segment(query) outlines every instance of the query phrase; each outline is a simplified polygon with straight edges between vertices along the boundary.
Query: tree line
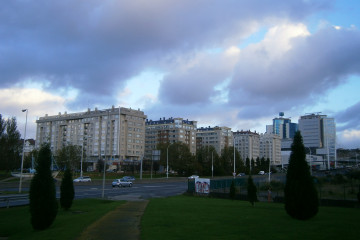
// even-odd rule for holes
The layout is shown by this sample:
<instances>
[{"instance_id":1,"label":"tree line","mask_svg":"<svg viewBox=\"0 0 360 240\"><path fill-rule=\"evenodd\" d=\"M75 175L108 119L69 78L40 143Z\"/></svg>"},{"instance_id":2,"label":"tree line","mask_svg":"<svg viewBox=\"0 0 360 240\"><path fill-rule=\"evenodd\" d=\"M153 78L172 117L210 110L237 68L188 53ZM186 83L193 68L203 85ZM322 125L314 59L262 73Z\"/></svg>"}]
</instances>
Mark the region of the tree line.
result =
<instances>
[{"instance_id":1,"label":"tree line","mask_svg":"<svg viewBox=\"0 0 360 240\"><path fill-rule=\"evenodd\" d=\"M222 151L220 156L213 146L204 146L197 150L195 155L191 154L189 147L185 143L177 142L175 143L162 143L157 145L157 150L160 150L160 160L159 164L165 167L169 164L169 170L175 171L180 176L187 176L192 174L196 174L204 176L226 176L231 175L234 171L234 163L235 165L235 173L257 174L260 171L268 171L269 167L269 159L261 158L251 159L247 158L244 162L236 148L232 147L225 147Z\"/></svg>"},{"instance_id":2,"label":"tree line","mask_svg":"<svg viewBox=\"0 0 360 240\"><path fill-rule=\"evenodd\" d=\"M20 133L17 128L17 122L15 117L13 117L6 119L0 114L0 170L10 171L20 167L21 160L22 146L23 145L20 138Z\"/></svg>"}]
</instances>

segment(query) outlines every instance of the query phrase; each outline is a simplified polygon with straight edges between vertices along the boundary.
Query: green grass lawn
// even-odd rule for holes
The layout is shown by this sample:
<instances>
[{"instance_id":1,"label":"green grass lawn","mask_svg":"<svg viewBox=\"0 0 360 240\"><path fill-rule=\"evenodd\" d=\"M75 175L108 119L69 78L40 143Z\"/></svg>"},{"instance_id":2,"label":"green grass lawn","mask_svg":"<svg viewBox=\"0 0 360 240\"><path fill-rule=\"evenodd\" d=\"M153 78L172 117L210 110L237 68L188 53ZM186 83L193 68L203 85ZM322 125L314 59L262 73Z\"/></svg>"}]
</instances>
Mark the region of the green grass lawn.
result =
<instances>
[{"instance_id":1,"label":"green grass lawn","mask_svg":"<svg viewBox=\"0 0 360 240\"><path fill-rule=\"evenodd\" d=\"M321 207L318 214L313 218L307 221L301 221L290 218L285 212L283 204L267 203L263 202L257 203L252 207L249 202L185 196L155 199L151 200L142 219L141 228L141 240L158 239L194 239L198 240L203 239L224 239L228 240L233 239L335 239L358 239L360 235L360 229L359 225L360 217L360 209L353 209L329 207Z\"/></svg>"},{"instance_id":2,"label":"green grass lawn","mask_svg":"<svg viewBox=\"0 0 360 240\"><path fill-rule=\"evenodd\" d=\"M50 239L54 240L61 239L61 240L76 239L86 227L100 218L109 211L111 211L124 202L93 199L85 199L81 200L76 200L69 211L65 211L59 208L59 210L55 221L49 228L43 231L37 231L33 230L30 221L29 206L21 207L17 207L6 209L0 209L0 237L9 237L9 239Z\"/></svg>"}]
</instances>

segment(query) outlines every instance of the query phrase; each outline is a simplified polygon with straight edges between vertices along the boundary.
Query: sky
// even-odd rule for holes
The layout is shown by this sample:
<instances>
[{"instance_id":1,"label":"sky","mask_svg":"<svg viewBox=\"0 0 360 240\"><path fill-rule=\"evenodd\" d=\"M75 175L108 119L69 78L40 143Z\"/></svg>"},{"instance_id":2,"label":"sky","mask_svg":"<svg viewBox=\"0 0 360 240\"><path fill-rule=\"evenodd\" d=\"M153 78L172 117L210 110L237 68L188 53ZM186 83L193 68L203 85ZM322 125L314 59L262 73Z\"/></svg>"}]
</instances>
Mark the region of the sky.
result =
<instances>
[{"instance_id":1,"label":"sky","mask_svg":"<svg viewBox=\"0 0 360 240\"><path fill-rule=\"evenodd\" d=\"M130 1L108 0L12 0L2 4L0 11L0 114L5 118L16 117L19 129L23 138L25 125L27 129L26 138L36 138L36 120L48 114L81 112L91 108L105 109L119 106L142 110L151 121L163 118L177 117L197 121L199 127L228 126L234 131L247 130L263 133L280 111L297 123L301 115L318 112L336 118L337 148L360 148L360 17L360 1L356 0L183 0L134 0ZM28 109L28 116L26 125L26 113L21 109Z\"/></svg>"}]
</instances>

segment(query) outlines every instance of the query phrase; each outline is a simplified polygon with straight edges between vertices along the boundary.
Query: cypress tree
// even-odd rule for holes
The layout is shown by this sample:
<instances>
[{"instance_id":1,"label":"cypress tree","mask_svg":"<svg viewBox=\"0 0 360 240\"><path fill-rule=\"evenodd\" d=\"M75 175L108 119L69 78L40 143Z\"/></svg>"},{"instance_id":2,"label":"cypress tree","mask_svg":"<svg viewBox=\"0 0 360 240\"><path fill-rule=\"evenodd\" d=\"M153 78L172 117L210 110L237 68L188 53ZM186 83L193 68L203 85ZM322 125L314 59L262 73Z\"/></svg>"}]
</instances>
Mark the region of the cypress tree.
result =
<instances>
[{"instance_id":1,"label":"cypress tree","mask_svg":"<svg viewBox=\"0 0 360 240\"><path fill-rule=\"evenodd\" d=\"M30 197L30 209L31 221L32 227L36 230L43 230L47 228L52 224L56 217L58 210L58 204L56 198L56 192L54 180L50 169L51 163L51 152L50 147L47 143L41 147L39 151L37 163L36 172L31 181L29 199Z\"/></svg>"},{"instance_id":2,"label":"cypress tree","mask_svg":"<svg viewBox=\"0 0 360 240\"><path fill-rule=\"evenodd\" d=\"M70 168L68 167L65 171L62 180L60 188L60 204L63 209L67 210L70 208L71 208L73 200L75 195L73 182L72 175Z\"/></svg>"},{"instance_id":3,"label":"cypress tree","mask_svg":"<svg viewBox=\"0 0 360 240\"><path fill-rule=\"evenodd\" d=\"M287 213L293 218L301 220L305 220L309 219L317 214L319 202L317 192L312 178L310 174L310 169L306 161L306 156L305 149L300 131L297 131L294 137L293 143L291 147L292 152L291 152L288 169L286 177L286 181L284 193L285 193L285 209Z\"/></svg>"},{"instance_id":4,"label":"cypress tree","mask_svg":"<svg viewBox=\"0 0 360 240\"><path fill-rule=\"evenodd\" d=\"M247 191L247 195L248 199L252 206L254 206L254 203L258 201L257 196L257 189L255 185L251 176L250 174L248 178Z\"/></svg>"},{"instance_id":5,"label":"cypress tree","mask_svg":"<svg viewBox=\"0 0 360 240\"><path fill-rule=\"evenodd\" d=\"M234 200L235 198L235 184L233 180L230 187L230 199Z\"/></svg>"}]
</instances>

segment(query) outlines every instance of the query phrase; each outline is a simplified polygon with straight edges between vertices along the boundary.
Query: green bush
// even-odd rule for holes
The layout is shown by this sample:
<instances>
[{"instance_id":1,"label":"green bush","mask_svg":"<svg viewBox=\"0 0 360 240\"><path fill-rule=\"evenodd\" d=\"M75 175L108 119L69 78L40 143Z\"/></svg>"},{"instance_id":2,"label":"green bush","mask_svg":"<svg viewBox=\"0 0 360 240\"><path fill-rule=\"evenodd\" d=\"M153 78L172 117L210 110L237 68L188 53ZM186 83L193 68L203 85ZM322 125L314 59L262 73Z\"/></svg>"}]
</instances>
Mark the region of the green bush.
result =
<instances>
[{"instance_id":1,"label":"green bush","mask_svg":"<svg viewBox=\"0 0 360 240\"><path fill-rule=\"evenodd\" d=\"M31 182L30 187L30 192L29 196L30 200L30 207L31 221L32 227L36 230L42 230L48 228L52 224L56 217L58 210L58 204L56 198L56 192L54 180L50 169L51 163L51 152L50 148L48 144L41 146L39 151L36 172Z\"/></svg>"},{"instance_id":2,"label":"green bush","mask_svg":"<svg viewBox=\"0 0 360 240\"><path fill-rule=\"evenodd\" d=\"M235 184L233 180L230 187L230 199L234 200L235 198Z\"/></svg>"},{"instance_id":3,"label":"green bush","mask_svg":"<svg viewBox=\"0 0 360 240\"><path fill-rule=\"evenodd\" d=\"M257 196L257 189L255 185L251 176L251 174L250 176L249 174L247 187L248 201L252 204L250 205L254 206L254 203L258 201Z\"/></svg>"},{"instance_id":4,"label":"green bush","mask_svg":"<svg viewBox=\"0 0 360 240\"><path fill-rule=\"evenodd\" d=\"M67 168L64 173L64 176L63 176L60 188L60 204L63 209L67 210L70 208L71 208L73 200L75 195L73 182L72 175L70 168Z\"/></svg>"}]
</instances>

